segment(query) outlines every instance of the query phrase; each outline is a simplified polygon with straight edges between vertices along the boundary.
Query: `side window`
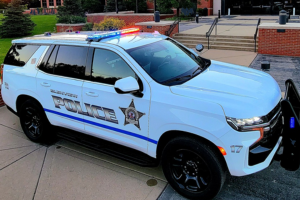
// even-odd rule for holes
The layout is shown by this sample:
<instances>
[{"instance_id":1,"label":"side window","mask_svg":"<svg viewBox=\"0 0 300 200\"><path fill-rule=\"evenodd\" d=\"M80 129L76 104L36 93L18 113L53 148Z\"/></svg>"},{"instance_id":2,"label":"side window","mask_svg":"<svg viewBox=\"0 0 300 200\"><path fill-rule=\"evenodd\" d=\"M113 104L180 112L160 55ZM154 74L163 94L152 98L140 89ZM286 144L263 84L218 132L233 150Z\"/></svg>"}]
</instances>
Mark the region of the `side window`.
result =
<instances>
[{"instance_id":1,"label":"side window","mask_svg":"<svg viewBox=\"0 0 300 200\"><path fill-rule=\"evenodd\" d=\"M39 66L39 69L47 73L53 74L54 66L57 53L58 47L59 46L51 46L48 50L43 60Z\"/></svg>"},{"instance_id":2,"label":"side window","mask_svg":"<svg viewBox=\"0 0 300 200\"><path fill-rule=\"evenodd\" d=\"M137 78L134 72L120 56L112 51L100 49L95 49L93 60L91 80L97 82L113 85L114 85L117 80L127 77L131 76L135 78Z\"/></svg>"},{"instance_id":3,"label":"side window","mask_svg":"<svg viewBox=\"0 0 300 200\"><path fill-rule=\"evenodd\" d=\"M38 45L30 45L20 44L16 44L12 46L6 56L4 62L4 64L22 67L23 66L26 64L31 57L37 50L40 46Z\"/></svg>"},{"instance_id":4,"label":"side window","mask_svg":"<svg viewBox=\"0 0 300 200\"><path fill-rule=\"evenodd\" d=\"M58 51L55 63L54 74L68 77L82 79L84 78L85 70L86 59L88 50L88 47L65 46L64 46L60 46L58 50Z\"/></svg>"}]
</instances>

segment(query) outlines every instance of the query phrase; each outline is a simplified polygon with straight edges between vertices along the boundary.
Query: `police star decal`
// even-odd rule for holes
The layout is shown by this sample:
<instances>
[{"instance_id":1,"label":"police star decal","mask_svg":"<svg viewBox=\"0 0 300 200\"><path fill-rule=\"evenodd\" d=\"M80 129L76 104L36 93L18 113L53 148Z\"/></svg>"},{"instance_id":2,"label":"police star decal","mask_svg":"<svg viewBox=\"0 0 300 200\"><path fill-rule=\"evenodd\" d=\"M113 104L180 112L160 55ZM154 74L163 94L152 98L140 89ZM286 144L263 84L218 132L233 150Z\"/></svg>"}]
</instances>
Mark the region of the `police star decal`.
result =
<instances>
[{"instance_id":1,"label":"police star decal","mask_svg":"<svg viewBox=\"0 0 300 200\"><path fill-rule=\"evenodd\" d=\"M132 100L128 108L123 108L119 107L125 116L125 120L124 125L130 124L134 124L135 126L141 130L139 122L139 119L144 115L146 114L144 113L142 113L136 110L133 99Z\"/></svg>"}]
</instances>

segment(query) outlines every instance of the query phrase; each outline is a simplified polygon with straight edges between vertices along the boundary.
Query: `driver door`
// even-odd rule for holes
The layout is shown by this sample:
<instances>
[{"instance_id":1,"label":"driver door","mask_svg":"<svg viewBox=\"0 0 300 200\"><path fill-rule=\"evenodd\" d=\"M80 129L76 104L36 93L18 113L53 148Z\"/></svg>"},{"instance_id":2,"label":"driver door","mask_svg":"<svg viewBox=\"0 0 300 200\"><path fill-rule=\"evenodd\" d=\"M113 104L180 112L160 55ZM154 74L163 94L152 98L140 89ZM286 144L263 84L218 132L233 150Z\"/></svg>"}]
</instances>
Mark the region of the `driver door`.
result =
<instances>
[{"instance_id":1,"label":"driver door","mask_svg":"<svg viewBox=\"0 0 300 200\"><path fill-rule=\"evenodd\" d=\"M120 52L111 49L99 48L95 48L93 53L91 65L90 80L84 81L83 86L82 93L85 110L84 120L85 122L85 132L91 135L129 147L133 148L146 153L147 152L148 136L148 125L150 101L150 90L148 85L145 80L141 79L135 71L133 70L132 65L129 61L120 56ZM140 79L143 96L141 97L137 97L131 94L118 94L115 90L114 85L117 80L128 77L130 75L136 79Z\"/></svg>"}]
</instances>

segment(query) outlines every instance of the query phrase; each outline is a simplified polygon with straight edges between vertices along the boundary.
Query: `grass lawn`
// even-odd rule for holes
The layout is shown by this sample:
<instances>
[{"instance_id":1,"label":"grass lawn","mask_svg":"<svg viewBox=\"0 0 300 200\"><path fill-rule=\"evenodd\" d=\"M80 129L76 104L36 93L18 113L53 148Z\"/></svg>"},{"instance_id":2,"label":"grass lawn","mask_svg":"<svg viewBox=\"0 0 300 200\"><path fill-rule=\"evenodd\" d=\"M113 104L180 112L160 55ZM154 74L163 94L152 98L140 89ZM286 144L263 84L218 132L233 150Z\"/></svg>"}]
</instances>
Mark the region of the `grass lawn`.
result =
<instances>
[{"instance_id":1,"label":"grass lawn","mask_svg":"<svg viewBox=\"0 0 300 200\"><path fill-rule=\"evenodd\" d=\"M45 32L53 32L55 27L56 21L56 15L32 15L31 18L36 25L33 31L32 30L32 35L41 34ZM0 64L3 63L5 57L11 45L11 41L17 38L0 38ZM0 19L4 18L3 17L2 13L1 15L0 13Z\"/></svg>"}]
</instances>

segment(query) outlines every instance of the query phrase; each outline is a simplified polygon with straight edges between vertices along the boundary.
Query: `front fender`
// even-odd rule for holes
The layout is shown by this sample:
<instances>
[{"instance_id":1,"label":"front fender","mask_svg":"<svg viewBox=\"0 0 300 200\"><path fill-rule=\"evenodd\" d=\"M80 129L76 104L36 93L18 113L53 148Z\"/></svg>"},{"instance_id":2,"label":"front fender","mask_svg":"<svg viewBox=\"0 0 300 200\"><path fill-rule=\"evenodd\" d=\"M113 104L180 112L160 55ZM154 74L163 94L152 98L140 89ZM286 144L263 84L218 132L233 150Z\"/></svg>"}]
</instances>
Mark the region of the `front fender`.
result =
<instances>
[{"instance_id":1,"label":"front fender","mask_svg":"<svg viewBox=\"0 0 300 200\"><path fill-rule=\"evenodd\" d=\"M170 132L179 132L183 133L180 135L184 136L185 132L187 137L191 135L193 135L201 137L209 141L216 146L219 146L224 147L224 145L219 138L212 134L204 130L197 127L192 126L184 124L167 124L159 128L157 131L160 133L161 133L161 137L157 140L157 144L151 143L149 143L148 150L148 154L153 157L156 158L157 155L158 145L162 137L166 134Z\"/></svg>"}]
</instances>

